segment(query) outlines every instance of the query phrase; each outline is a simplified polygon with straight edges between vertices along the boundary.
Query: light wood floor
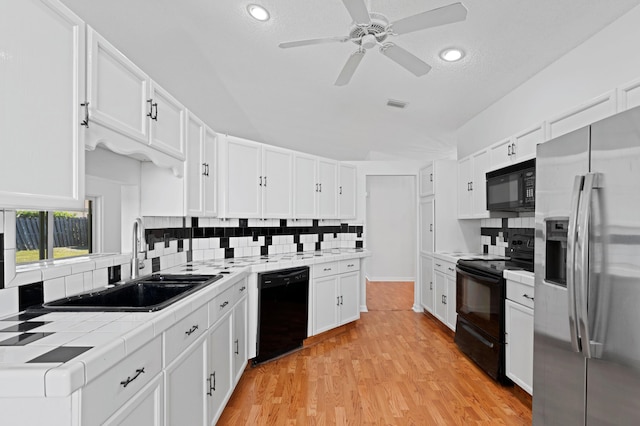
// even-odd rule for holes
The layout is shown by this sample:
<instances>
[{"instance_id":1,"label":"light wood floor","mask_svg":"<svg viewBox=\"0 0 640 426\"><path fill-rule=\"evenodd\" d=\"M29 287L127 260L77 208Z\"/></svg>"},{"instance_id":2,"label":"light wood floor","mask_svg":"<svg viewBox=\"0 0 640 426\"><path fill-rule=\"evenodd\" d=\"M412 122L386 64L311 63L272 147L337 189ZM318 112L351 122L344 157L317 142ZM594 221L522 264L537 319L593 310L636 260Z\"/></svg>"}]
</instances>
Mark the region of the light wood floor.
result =
<instances>
[{"instance_id":1,"label":"light wood floor","mask_svg":"<svg viewBox=\"0 0 640 426\"><path fill-rule=\"evenodd\" d=\"M433 318L411 311L414 284L386 283L368 283L367 302L370 310L344 332L277 360L246 370L219 421L219 425L523 425L531 425L531 408L514 396L513 390L497 384L459 352L450 334L441 328Z\"/></svg>"}]
</instances>

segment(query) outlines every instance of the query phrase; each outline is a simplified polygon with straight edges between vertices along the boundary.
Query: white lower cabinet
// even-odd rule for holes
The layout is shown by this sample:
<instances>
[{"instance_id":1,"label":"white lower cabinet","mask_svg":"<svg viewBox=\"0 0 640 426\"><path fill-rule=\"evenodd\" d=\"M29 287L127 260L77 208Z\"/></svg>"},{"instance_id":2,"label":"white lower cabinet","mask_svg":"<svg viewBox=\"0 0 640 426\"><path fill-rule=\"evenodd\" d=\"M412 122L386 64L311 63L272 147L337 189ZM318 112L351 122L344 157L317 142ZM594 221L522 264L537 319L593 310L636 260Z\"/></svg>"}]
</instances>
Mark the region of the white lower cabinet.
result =
<instances>
[{"instance_id":1,"label":"white lower cabinet","mask_svg":"<svg viewBox=\"0 0 640 426\"><path fill-rule=\"evenodd\" d=\"M434 312L434 285L433 262L432 256L420 255L421 263L421 284L421 300L422 308L433 314Z\"/></svg>"},{"instance_id":2,"label":"white lower cabinet","mask_svg":"<svg viewBox=\"0 0 640 426\"><path fill-rule=\"evenodd\" d=\"M166 368L164 376L165 388L165 415L166 425L191 424L195 425L204 424L204 417L205 391L203 378L206 374L206 365L205 361L207 336L201 336L192 346L176 359Z\"/></svg>"},{"instance_id":3,"label":"white lower cabinet","mask_svg":"<svg viewBox=\"0 0 640 426\"><path fill-rule=\"evenodd\" d=\"M165 424L163 416L163 384L161 376L158 376L132 398L115 414L104 423L104 425L113 426L161 426ZM181 424L179 423L166 423L169 424ZM187 423L191 425L197 423Z\"/></svg>"},{"instance_id":4,"label":"white lower cabinet","mask_svg":"<svg viewBox=\"0 0 640 426\"><path fill-rule=\"evenodd\" d=\"M455 263L444 261L435 257L433 261L435 297L433 315L455 332L457 318L456 307L456 278Z\"/></svg>"},{"instance_id":5,"label":"white lower cabinet","mask_svg":"<svg viewBox=\"0 0 640 426\"><path fill-rule=\"evenodd\" d=\"M534 313L533 306L533 287L507 280L507 298L505 305L506 375L515 383L527 392L532 395L533 355Z\"/></svg>"},{"instance_id":6,"label":"white lower cabinet","mask_svg":"<svg viewBox=\"0 0 640 426\"><path fill-rule=\"evenodd\" d=\"M231 315L228 315L219 321L210 334L207 343L207 364L205 386L207 398L206 402L207 420L207 425L214 425L221 414L225 404L232 390L231 383L232 376L231 371L231 349L230 351L232 319Z\"/></svg>"},{"instance_id":7,"label":"white lower cabinet","mask_svg":"<svg viewBox=\"0 0 640 426\"><path fill-rule=\"evenodd\" d=\"M314 265L312 272L312 311L313 335L316 335L352 321L356 320L360 317L359 306L359 259L336 262L332 262Z\"/></svg>"},{"instance_id":8,"label":"white lower cabinet","mask_svg":"<svg viewBox=\"0 0 640 426\"><path fill-rule=\"evenodd\" d=\"M246 297L235 306L233 313L233 333L232 340L233 378L233 384L237 383L242 375L247 364L247 309L248 302Z\"/></svg>"}]
</instances>

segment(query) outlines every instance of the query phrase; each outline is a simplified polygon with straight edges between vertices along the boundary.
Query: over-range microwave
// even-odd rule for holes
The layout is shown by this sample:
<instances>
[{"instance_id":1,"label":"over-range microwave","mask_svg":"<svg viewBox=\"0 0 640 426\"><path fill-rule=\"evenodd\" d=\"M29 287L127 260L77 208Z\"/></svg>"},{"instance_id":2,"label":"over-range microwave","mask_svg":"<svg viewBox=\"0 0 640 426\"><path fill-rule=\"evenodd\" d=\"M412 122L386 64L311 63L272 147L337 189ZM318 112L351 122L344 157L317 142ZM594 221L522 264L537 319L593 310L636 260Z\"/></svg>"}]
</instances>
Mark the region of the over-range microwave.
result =
<instances>
[{"instance_id":1,"label":"over-range microwave","mask_svg":"<svg viewBox=\"0 0 640 426\"><path fill-rule=\"evenodd\" d=\"M527 161L486 173L486 194L487 210L492 211L520 212L535 211L535 158Z\"/></svg>"}]
</instances>

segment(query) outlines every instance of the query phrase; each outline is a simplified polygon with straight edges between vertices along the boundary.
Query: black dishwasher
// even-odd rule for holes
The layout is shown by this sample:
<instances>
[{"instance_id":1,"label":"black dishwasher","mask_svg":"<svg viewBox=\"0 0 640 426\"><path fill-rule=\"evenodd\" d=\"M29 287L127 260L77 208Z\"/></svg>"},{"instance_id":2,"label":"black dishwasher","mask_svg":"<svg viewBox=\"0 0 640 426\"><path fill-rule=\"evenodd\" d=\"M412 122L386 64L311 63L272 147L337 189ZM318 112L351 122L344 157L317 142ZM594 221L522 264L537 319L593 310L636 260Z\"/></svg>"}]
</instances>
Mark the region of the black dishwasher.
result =
<instances>
[{"instance_id":1,"label":"black dishwasher","mask_svg":"<svg viewBox=\"0 0 640 426\"><path fill-rule=\"evenodd\" d=\"M303 267L280 270L258 274L258 318L257 355L251 363L255 365L267 361L298 348L302 347L303 341L307 336L309 287L309 267Z\"/></svg>"}]
</instances>

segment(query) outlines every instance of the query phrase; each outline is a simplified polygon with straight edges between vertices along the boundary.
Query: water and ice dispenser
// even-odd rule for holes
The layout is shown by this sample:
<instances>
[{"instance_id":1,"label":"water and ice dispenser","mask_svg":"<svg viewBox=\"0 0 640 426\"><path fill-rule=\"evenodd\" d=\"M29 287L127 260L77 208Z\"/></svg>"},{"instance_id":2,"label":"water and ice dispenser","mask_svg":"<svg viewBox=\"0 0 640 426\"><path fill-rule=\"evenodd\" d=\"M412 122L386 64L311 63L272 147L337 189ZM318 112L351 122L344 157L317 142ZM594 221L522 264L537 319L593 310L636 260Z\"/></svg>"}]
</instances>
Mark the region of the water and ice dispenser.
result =
<instances>
[{"instance_id":1,"label":"water and ice dispenser","mask_svg":"<svg viewBox=\"0 0 640 426\"><path fill-rule=\"evenodd\" d=\"M546 245L545 250L546 254L545 265L545 280L562 286L566 286L567 240L568 218L545 219L546 229Z\"/></svg>"}]
</instances>

